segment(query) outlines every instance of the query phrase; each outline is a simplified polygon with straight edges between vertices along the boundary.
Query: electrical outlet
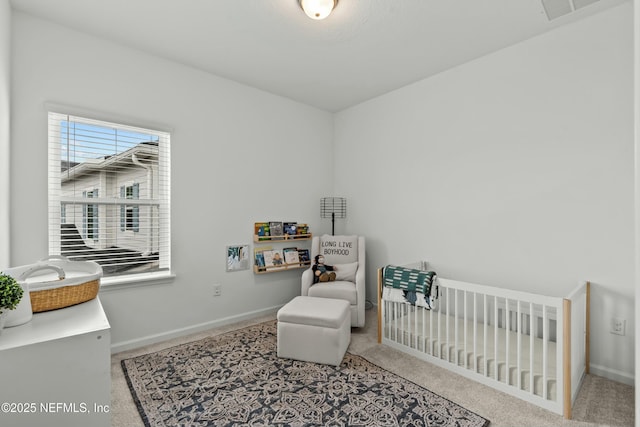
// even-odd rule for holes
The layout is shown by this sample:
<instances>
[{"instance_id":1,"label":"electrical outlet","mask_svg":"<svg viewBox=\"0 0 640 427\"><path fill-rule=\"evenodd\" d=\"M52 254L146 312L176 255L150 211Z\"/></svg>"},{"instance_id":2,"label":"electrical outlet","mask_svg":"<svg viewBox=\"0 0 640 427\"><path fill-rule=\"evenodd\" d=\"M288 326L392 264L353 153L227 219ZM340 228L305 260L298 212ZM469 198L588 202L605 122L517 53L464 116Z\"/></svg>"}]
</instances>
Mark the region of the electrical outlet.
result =
<instances>
[{"instance_id":1,"label":"electrical outlet","mask_svg":"<svg viewBox=\"0 0 640 427\"><path fill-rule=\"evenodd\" d=\"M610 332L613 334L624 336L625 334L626 319L615 317L611 319L611 327Z\"/></svg>"},{"instance_id":2,"label":"electrical outlet","mask_svg":"<svg viewBox=\"0 0 640 427\"><path fill-rule=\"evenodd\" d=\"M214 296L221 296L222 289L222 285L220 284L215 284L213 285L214 291Z\"/></svg>"}]
</instances>

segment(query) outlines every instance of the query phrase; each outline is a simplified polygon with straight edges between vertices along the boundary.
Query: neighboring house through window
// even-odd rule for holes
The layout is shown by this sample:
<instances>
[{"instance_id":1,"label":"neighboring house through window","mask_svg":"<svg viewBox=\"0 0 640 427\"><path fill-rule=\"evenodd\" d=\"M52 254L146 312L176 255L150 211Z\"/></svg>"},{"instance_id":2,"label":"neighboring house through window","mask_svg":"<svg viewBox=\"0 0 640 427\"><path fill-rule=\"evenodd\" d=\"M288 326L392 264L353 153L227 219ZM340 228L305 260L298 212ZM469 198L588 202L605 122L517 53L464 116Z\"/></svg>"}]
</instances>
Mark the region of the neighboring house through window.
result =
<instances>
[{"instance_id":1,"label":"neighboring house through window","mask_svg":"<svg viewBox=\"0 0 640 427\"><path fill-rule=\"evenodd\" d=\"M104 276L126 275L170 270L170 187L169 133L51 112L49 119L49 255L63 255L75 260L93 260L102 265Z\"/></svg>"}]
</instances>

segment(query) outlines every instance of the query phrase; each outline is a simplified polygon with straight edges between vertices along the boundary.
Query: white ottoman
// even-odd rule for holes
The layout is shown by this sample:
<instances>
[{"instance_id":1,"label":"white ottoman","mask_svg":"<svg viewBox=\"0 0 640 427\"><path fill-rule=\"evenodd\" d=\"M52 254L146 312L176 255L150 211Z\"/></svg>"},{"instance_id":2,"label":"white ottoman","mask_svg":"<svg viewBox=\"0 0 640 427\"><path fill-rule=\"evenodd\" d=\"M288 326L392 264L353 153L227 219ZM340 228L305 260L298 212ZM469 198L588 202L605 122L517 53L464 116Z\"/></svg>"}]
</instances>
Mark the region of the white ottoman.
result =
<instances>
[{"instance_id":1,"label":"white ottoman","mask_svg":"<svg viewBox=\"0 0 640 427\"><path fill-rule=\"evenodd\" d=\"M339 366L350 342L351 325L350 306L349 302L344 300L303 296L297 296L277 312L277 353L278 357Z\"/></svg>"}]
</instances>

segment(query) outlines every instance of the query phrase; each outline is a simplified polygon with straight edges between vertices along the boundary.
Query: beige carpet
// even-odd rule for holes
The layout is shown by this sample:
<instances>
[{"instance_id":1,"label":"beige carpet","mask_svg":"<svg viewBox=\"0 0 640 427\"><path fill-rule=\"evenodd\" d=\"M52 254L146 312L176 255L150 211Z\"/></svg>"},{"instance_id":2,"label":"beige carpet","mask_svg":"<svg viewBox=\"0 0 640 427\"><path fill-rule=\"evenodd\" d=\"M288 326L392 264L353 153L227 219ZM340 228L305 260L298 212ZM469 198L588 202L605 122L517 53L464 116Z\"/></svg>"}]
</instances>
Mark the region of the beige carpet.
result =
<instances>
[{"instance_id":1,"label":"beige carpet","mask_svg":"<svg viewBox=\"0 0 640 427\"><path fill-rule=\"evenodd\" d=\"M587 376L573 409L574 420L565 420L560 416L511 396L447 371L386 346L377 344L376 310L368 310L367 315L367 327L352 329L352 339L348 352L360 355L394 373L409 378L414 382L490 420L492 426L512 427L517 426L634 426L634 391L632 387L595 376ZM144 426L131 396L120 364L121 360L246 326L276 318L274 314L192 335L112 355L112 427L131 427Z\"/></svg>"},{"instance_id":2,"label":"beige carpet","mask_svg":"<svg viewBox=\"0 0 640 427\"><path fill-rule=\"evenodd\" d=\"M573 412L573 418L577 420L582 420L615 426L634 426L634 387L609 380L602 377L592 375L588 375L584 380L583 385L574 405Z\"/></svg>"}]
</instances>

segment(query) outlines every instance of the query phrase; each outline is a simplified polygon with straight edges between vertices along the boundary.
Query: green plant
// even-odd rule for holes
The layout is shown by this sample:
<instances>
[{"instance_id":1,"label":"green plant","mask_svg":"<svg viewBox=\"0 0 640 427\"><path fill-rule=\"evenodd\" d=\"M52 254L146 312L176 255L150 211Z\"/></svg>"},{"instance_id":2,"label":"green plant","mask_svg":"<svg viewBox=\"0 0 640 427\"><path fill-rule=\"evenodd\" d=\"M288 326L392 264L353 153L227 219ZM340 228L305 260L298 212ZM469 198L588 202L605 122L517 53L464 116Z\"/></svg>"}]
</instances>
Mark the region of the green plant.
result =
<instances>
[{"instance_id":1,"label":"green plant","mask_svg":"<svg viewBox=\"0 0 640 427\"><path fill-rule=\"evenodd\" d=\"M19 283L11 276L0 272L0 314L7 310L15 310L23 295L23 290Z\"/></svg>"}]
</instances>

